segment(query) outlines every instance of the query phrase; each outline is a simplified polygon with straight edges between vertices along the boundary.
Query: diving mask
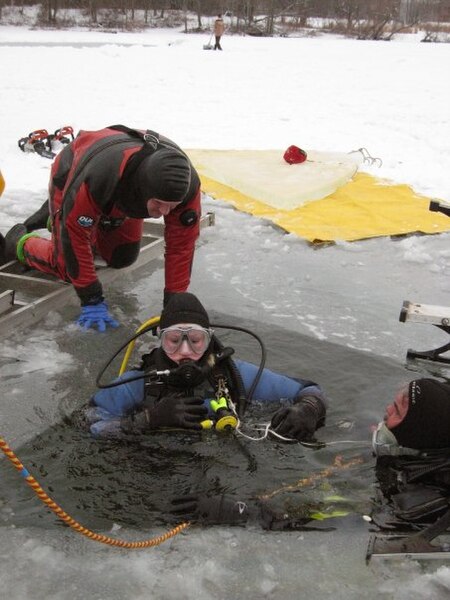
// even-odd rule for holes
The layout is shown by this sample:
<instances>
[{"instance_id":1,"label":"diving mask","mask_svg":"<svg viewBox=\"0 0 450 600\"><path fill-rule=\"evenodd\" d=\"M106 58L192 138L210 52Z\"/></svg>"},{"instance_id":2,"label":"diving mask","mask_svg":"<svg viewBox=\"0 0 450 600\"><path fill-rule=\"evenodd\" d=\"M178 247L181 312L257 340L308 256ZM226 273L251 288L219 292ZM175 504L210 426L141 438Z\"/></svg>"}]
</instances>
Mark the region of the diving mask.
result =
<instances>
[{"instance_id":1,"label":"diving mask","mask_svg":"<svg viewBox=\"0 0 450 600\"><path fill-rule=\"evenodd\" d=\"M180 348L184 340L186 340L192 352L200 357L204 354L210 344L212 333L212 329L206 329L200 326L193 325L188 327L170 327L161 330L159 335L162 349L168 356L175 354Z\"/></svg>"}]
</instances>

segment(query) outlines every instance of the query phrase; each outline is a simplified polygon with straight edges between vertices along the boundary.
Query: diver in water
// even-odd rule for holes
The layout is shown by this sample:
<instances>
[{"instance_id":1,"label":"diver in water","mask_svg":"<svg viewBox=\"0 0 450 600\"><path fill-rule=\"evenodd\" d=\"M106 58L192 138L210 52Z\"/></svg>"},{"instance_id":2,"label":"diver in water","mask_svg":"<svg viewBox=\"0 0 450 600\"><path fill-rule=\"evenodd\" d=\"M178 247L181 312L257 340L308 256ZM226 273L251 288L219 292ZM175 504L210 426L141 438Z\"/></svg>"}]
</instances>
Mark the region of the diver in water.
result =
<instances>
[{"instance_id":1,"label":"diver in water","mask_svg":"<svg viewBox=\"0 0 450 600\"><path fill-rule=\"evenodd\" d=\"M374 553L406 551L421 549L434 551L427 543L448 529L450 522L450 384L429 378L414 380L399 391L394 402L387 407L384 421L379 424L373 436L373 449L377 458L376 471L380 491L372 516L372 521L383 530L400 531L422 531L421 535L410 536L411 543L403 541L394 546L392 542L379 539Z\"/></svg>"},{"instance_id":2,"label":"diver in water","mask_svg":"<svg viewBox=\"0 0 450 600\"><path fill-rule=\"evenodd\" d=\"M243 361L231 359L232 348L224 348L211 329L208 313L195 295L186 292L173 295L161 315L158 332L160 345L143 356L140 368L125 372L113 385L99 390L93 397L85 414L91 433L95 436L115 436L148 432L164 429L178 429L199 430L214 427L218 429L234 428L239 413L243 413L246 397L257 377L257 384L252 394L255 399L261 402L284 402L271 418L271 431L281 439L312 442L315 431L325 423L326 401L320 386L310 381L288 377Z\"/></svg>"},{"instance_id":3,"label":"diver in water","mask_svg":"<svg viewBox=\"0 0 450 600\"><path fill-rule=\"evenodd\" d=\"M375 537L370 553L391 554L417 552L430 553L443 550L448 551L448 547L429 543L437 537L450 529L450 384L429 378L415 379L400 390L393 403L387 406L385 417L374 432L372 443L377 460L376 473L379 484L379 495L371 519L382 531L415 533L407 537ZM305 510L303 516L295 516L296 511L291 510L277 511L272 503L259 499L253 499L249 502L241 502L227 495L219 496L193 495L178 498L172 501L174 514L204 523L242 524L250 520L258 520L265 530L289 530L310 529L311 518Z\"/></svg>"},{"instance_id":4,"label":"diver in water","mask_svg":"<svg viewBox=\"0 0 450 600\"><path fill-rule=\"evenodd\" d=\"M269 432L278 439L289 441L314 442L315 431L325 423L326 400L320 387L314 382L285 376L247 362L231 359L233 349L223 346L212 330L208 313L195 295L186 292L173 295L161 314L158 331L159 345L143 356L139 368L127 371L111 384L101 387L84 410L82 420L87 424L93 436L121 438L170 429L200 431L214 427L218 430L236 429L245 408L245 403L250 395L258 402L277 402L278 406L271 419ZM208 524L244 524L249 521L259 521L265 529L282 530L304 529L309 519L294 517L257 498L235 498L227 494L188 493L172 500L169 510L176 519L182 517Z\"/></svg>"}]
</instances>

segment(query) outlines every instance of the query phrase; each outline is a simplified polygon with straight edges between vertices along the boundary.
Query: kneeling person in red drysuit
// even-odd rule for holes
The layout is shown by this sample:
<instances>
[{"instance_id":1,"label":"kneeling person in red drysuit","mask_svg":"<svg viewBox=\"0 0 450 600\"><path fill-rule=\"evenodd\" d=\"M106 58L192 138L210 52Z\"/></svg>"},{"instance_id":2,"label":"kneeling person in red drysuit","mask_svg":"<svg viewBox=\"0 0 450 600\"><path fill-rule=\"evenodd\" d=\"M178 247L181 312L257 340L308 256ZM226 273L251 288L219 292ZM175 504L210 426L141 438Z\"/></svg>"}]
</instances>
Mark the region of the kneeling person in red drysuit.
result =
<instances>
[{"instance_id":1,"label":"kneeling person in red drysuit","mask_svg":"<svg viewBox=\"0 0 450 600\"><path fill-rule=\"evenodd\" d=\"M199 234L200 204L200 179L186 154L172 141L151 131L144 132L118 125L95 131L81 131L73 142L67 145L52 164L49 188L49 202L22 224L15 225L0 242L3 252L2 263L17 258L24 264L72 283L80 299L82 310L78 323L86 328L96 326L103 332L107 325L118 325L109 313L95 269L94 254L100 255L111 268L121 268L131 265L138 258L143 230L143 219L165 217L165 278L164 301L173 293L185 291L189 285L196 238ZM45 239L31 232L40 227L44 227L49 215L52 239Z\"/></svg>"}]
</instances>

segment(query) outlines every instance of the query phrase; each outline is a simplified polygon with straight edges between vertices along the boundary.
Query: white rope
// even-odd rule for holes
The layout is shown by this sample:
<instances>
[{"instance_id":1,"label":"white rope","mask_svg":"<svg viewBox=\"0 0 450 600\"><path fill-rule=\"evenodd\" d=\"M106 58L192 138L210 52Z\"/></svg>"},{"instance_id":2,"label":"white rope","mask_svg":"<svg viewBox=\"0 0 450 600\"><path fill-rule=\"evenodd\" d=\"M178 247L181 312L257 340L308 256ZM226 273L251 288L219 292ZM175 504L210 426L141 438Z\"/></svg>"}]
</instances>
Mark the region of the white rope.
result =
<instances>
[{"instance_id":1,"label":"white rope","mask_svg":"<svg viewBox=\"0 0 450 600\"><path fill-rule=\"evenodd\" d=\"M251 441L262 441L268 438L269 434L274 437L282 441L292 443L299 443L304 446L313 448L338 445L343 444L355 444L370 447L371 445L369 441L365 440L342 440L323 442L311 442L301 441L283 436L272 429L269 423L252 426L253 430L265 432L259 437L253 437L243 432L240 427L240 422L238 419L238 424L236 428L236 432L243 437Z\"/></svg>"},{"instance_id":2,"label":"white rope","mask_svg":"<svg viewBox=\"0 0 450 600\"><path fill-rule=\"evenodd\" d=\"M368 440L343 440L327 442L305 442L283 436L271 428L271 422L248 426L257 431L264 431L263 435L257 437L253 437L243 432L241 428L241 422L238 416L234 403L229 399L229 407L233 413L237 420L237 424L235 430L237 434L251 441L263 441L269 437L269 434L274 437L282 441L290 443L298 443L306 447L319 448L317 447L333 446L343 444L357 444L369 447L372 445Z\"/></svg>"}]
</instances>

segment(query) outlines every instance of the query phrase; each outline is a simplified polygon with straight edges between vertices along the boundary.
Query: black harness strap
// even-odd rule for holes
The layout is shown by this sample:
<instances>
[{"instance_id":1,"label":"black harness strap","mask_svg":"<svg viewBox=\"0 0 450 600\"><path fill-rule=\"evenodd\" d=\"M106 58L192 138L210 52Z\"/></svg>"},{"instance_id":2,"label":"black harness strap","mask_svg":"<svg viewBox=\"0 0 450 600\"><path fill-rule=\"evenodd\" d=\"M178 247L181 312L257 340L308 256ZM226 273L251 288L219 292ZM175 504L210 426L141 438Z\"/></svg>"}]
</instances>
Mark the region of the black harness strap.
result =
<instances>
[{"instance_id":1,"label":"black harness strap","mask_svg":"<svg viewBox=\"0 0 450 600\"><path fill-rule=\"evenodd\" d=\"M158 145L160 144L160 138L158 133L152 130L148 130L144 133L136 129L130 128L126 126L122 125L114 125L112 126L108 126L107 128L125 133L131 136L141 140L146 144L150 145L154 150L158 149Z\"/></svg>"}]
</instances>

